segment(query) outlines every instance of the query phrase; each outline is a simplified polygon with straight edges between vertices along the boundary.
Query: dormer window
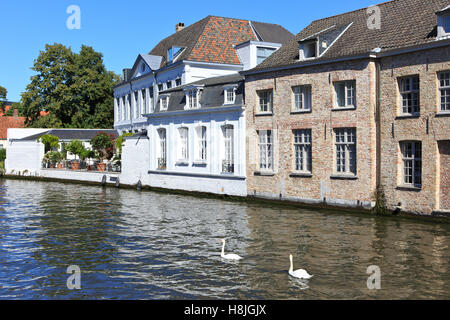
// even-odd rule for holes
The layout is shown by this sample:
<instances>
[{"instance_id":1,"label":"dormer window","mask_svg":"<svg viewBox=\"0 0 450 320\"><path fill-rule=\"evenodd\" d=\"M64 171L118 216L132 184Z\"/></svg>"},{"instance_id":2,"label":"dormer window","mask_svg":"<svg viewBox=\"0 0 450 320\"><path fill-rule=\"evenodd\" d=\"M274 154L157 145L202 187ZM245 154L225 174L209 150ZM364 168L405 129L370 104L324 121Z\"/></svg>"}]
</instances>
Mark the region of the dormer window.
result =
<instances>
[{"instance_id":1,"label":"dormer window","mask_svg":"<svg viewBox=\"0 0 450 320\"><path fill-rule=\"evenodd\" d=\"M184 90L186 97L186 104L185 109L193 109L200 108L200 101L201 91L202 87L192 86L188 87L187 86Z\"/></svg>"},{"instance_id":2,"label":"dormer window","mask_svg":"<svg viewBox=\"0 0 450 320\"><path fill-rule=\"evenodd\" d=\"M168 110L169 100L169 96L167 95L161 95L160 98L160 110L162 111L166 111Z\"/></svg>"},{"instance_id":3,"label":"dormer window","mask_svg":"<svg viewBox=\"0 0 450 320\"><path fill-rule=\"evenodd\" d=\"M449 6L444 9L436 13L437 14L438 26L438 31L437 38L450 37L450 6Z\"/></svg>"},{"instance_id":4,"label":"dormer window","mask_svg":"<svg viewBox=\"0 0 450 320\"><path fill-rule=\"evenodd\" d=\"M145 72L146 69L145 64L142 64L141 67L141 72Z\"/></svg>"},{"instance_id":5,"label":"dormer window","mask_svg":"<svg viewBox=\"0 0 450 320\"><path fill-rule=\"evenodd\" d=\"M313 40L305 41L300 43L300 51L299 56L300 60L313 59L317 57L317 40Z\"/></svg>"},{"instance_id":6,"label":"dormer window","mask_svg":"<svg viewBox=\"0 0 450 320\"><path fill-rule=\"evenodd\" d=\"M230 85L224 87L224 105L235 104L236 94L237 85Z\"/></svg>"},{"instance_id":7,"label":"dormer window","mask_svg":"<svg viewBox=\"0 0 450 320\"><path fill-rule=\"evenodd\" d=\"M169 47L167 56L168 62L171 62L175 60L179 55L182 52L183 48L184 47L182 47L175 46L170 48Z\"/></svg>"}]
</instances>

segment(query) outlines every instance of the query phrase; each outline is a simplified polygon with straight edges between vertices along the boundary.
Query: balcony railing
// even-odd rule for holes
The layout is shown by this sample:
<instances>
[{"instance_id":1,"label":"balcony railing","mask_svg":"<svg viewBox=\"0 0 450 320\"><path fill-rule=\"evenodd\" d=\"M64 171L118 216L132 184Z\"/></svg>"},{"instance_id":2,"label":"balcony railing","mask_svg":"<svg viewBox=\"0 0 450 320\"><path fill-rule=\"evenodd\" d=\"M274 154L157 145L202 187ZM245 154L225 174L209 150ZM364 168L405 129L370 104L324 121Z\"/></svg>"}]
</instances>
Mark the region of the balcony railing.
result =
<instances>
[{"instance_id":1,"label":"balcony railing","mask_svg":"<svg viewBox=\"0 0 450 320\"><path fill-rule=\"evenodd\" d=\"M232 161L228 160L223 160L222 165L222 173L234 173L234 163Z\"/></svg>"},{"instance_id":2,"label":"balcony railing","mask_svg":"<svg viewBox=\"0 0 450 320\"><path fill-rule=\"evenodd\" d=\"M158 170L166 170L167 166L167 162L165 158L159 158L157 159L158 161Z\"/></svg>"}]
</instances>

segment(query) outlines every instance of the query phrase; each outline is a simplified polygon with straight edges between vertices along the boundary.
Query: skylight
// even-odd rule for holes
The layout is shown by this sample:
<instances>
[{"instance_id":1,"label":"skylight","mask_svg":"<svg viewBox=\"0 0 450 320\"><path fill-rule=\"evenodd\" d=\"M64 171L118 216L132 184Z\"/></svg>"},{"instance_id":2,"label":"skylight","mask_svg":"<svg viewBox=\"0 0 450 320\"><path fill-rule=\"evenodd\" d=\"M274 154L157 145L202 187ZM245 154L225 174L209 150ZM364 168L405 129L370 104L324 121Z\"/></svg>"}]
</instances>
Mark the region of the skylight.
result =
<instances>
[{"instance_id":1,"label":"skylight","mask_svg":"<svg viewBox=\"0 0 450 320\"><path fill-rule=\"evenodd\" d=\"M184 48L183 47L173 46L175 47L171 47L168 51L168 60L169 62L173 61L177 58Z\"/></svg>"}]
</instances>

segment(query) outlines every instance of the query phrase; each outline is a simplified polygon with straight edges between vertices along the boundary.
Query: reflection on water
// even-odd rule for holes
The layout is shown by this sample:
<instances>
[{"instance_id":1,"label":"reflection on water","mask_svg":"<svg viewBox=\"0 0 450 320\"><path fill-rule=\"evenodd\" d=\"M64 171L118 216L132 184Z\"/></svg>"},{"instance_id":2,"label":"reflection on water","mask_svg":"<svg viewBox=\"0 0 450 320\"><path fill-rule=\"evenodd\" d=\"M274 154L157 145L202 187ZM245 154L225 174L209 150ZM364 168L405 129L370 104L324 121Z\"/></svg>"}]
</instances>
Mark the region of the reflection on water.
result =
<instances>
[{"instance_id":1,"label":"reflection on water","mask_svg":"<svg viewBox=\"0 0 450 320\"><path fill-rule=\"evenodd\" d=\"M317 211L266 205L238 203L184 196L67 184L4 180L0 180L0 298L7 299L208 299L212 298L237 299L413 299L450 298L449 257L450 225L401 219L374 217L363 214L347 214L323 210ZM367 290L367 268L370 264L381 267L381 291ZM65 284L70 275L65 272L69 265L78 265L81 269L81 290L69 290ZM310 281L299 281L288 276L289 254L294 254L294 269L303 268L315 276ZM220 238L227 238L226 252L239 254L245 259L238 263L222 261Z\"/></svg>"}]
</instances>

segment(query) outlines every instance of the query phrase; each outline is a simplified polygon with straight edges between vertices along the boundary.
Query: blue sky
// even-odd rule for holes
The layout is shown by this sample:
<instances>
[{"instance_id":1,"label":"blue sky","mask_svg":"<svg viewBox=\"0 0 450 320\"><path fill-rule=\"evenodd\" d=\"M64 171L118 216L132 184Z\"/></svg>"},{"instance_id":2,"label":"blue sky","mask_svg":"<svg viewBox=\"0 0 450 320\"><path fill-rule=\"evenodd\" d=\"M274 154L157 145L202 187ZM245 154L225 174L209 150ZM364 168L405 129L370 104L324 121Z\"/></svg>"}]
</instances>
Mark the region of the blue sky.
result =
<instances>
[{"instance_id":1,"label":"blue sky","mask_svg":"<svg viewBox=\"0 0 450 320\"><path fill-rule=\"evenodd\" d=\"M1 0L0 5L0 25L2 45L0 47L0 85L8 89L8 100L19 101L20 95L25 89L33 72L31 68L34 60L47 43L61 43L78 52L82 44L88 45L103 53L106 68L120 74L123 68L132 66L138 53L147 53L162 39L173 33L177 22L182 22L189 25L209 15L213 15L280 24L293 33L296 34L314 20L379 3L382 0L345 0L341 1L331 0L288 0L268 1L264 0L188 1L173 1L133 0L126 1L96 0L42 0L38 1L26 0ZM66 21L69 16L65 10L71 5L78 5L81 10L81 30L69 30L66 26Z\"/></svg>"}]
</instances>

